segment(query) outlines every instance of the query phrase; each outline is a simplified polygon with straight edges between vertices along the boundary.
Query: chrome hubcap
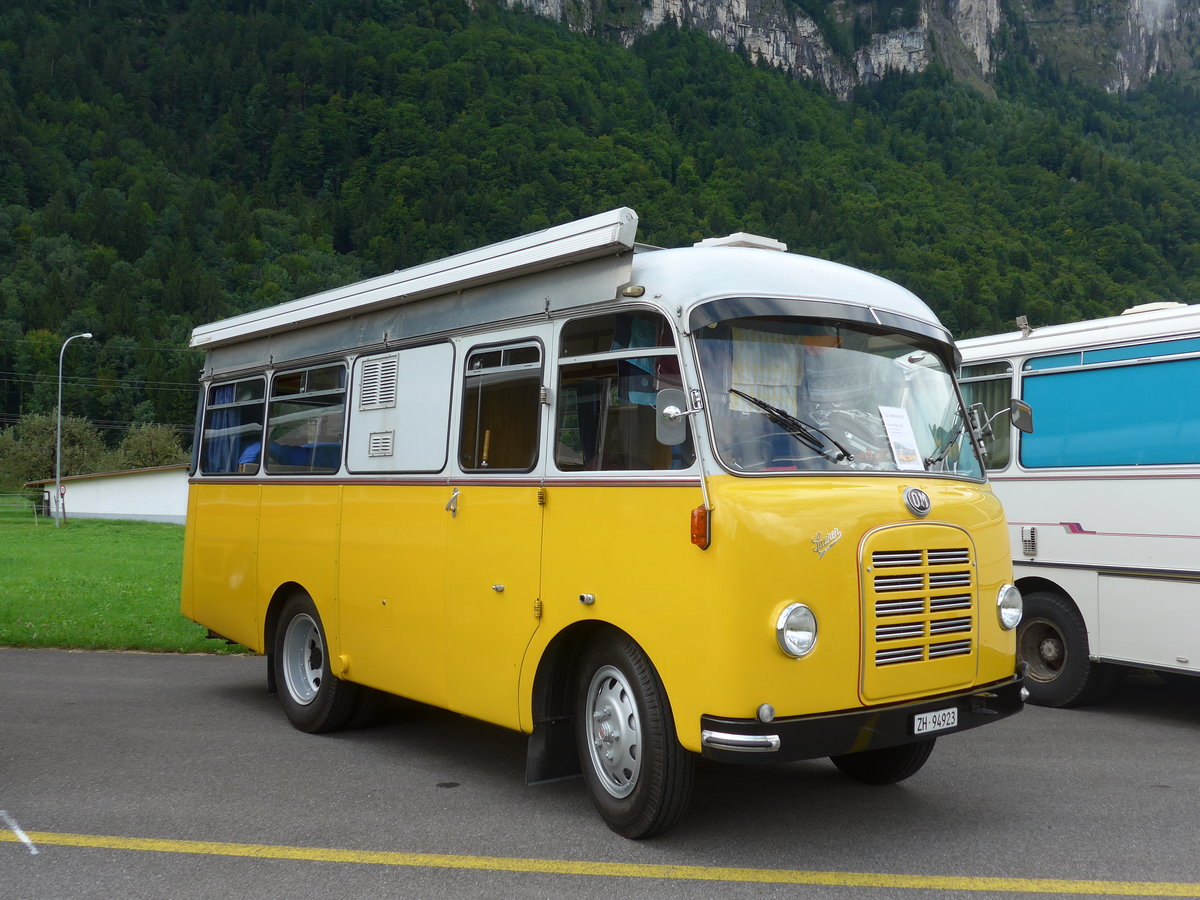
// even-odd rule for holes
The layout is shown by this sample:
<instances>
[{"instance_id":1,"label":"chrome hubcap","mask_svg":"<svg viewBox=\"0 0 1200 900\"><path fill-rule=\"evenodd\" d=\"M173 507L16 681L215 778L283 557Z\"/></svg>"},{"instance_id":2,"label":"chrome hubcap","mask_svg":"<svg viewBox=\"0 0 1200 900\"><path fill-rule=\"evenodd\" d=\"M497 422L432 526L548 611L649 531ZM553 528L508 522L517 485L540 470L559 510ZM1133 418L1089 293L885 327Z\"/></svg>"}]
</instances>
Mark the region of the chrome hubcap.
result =
<instances>
[{"instance_id":1,"label":"chrome hubcap","mask_svg":"<svg viewBox=\"0 0 1200 900\"><path fill-rule=\"evenodd\" d=\"M287 689L292 699L300 705L308 705L315 699L321 685L324 659L324 650L319 629L315 621L306 614L300 614L290 621L285 632L282 651L282 667Z\"/></svg>"},{"instance_id":2,"label":"chrome hubcap","mask_svg":"<svg viewBox=\"0 0 1200 900\"><path fill-rule=\"evenodd\" d=\"M633 693L624 675L616 667L604 666L597 671L590 682L585 710L589 725L589 752L594 772L609 794L618 799L627 797L636 786L640 770L642 754L640 720Z\"/></svg>"}]
</instances>

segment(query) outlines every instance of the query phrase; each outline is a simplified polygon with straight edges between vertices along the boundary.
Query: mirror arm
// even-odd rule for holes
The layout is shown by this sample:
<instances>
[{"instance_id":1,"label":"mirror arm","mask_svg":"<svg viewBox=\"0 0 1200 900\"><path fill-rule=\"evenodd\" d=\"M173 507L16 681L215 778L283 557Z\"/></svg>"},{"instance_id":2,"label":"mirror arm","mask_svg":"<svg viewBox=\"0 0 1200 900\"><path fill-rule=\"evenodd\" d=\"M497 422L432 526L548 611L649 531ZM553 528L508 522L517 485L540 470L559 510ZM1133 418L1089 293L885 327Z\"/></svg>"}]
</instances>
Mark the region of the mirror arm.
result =
<instances>
[{"instance_id":1,"label":"mirror arm","mask_svg":"<svg viewBox=\"0 0 1200 900\"><path fill-rule=\"evenodd\" d=\"M694 409L682 410L677 407L672 405L664 408L662 412L663 418L667 420L672 421L689 416L694 415L702 411L701 409Z\"/></svg>"},{"instance_id":2,"label":"mirror arm","mask_svg":"<svg viewBox=\"0 0 1200 900\"><path fill-rule=\"evenodd\" d=\"M999 411L990 418L989 418L985 424L985 428L990 429L993 422L1002 415L1007 413L1011 413L1012 409L1011 407Z\"/></svg>"}]
</instances>

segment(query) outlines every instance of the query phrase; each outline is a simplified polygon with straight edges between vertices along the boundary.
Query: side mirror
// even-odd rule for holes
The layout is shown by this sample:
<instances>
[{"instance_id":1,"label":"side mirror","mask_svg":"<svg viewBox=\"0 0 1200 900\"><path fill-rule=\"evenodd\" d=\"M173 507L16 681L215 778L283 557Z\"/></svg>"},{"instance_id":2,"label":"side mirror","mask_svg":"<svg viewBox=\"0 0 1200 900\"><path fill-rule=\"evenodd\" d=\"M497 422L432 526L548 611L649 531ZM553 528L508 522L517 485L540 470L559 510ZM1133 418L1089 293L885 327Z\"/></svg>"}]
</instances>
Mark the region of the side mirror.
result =
<instances>
[{"instance_id":1,"label":"side mirror","mask_svg":"<svg viewBox=\"0 0 1200 900\"><path fill-rule=\"evenodd\" d=\"M1013 397L1010 404L1010 408L1011 420L1014 426L1020 431L1027 434L1034 432L1033 412L1032 408L1027 402Z\"/></svg>"},{"instance_id":2,"label":"side mirror","mask_svg":"<svg viewBox=\"0 0 1200 900\"><path fill-rule=\"evenodd\" d=\"M689 414L686 394L680 389L663 389L656 394L656 439L661 445L676 446L682 444L687 436L687 425L686 418Z\"/></svg>"}]
</instances>

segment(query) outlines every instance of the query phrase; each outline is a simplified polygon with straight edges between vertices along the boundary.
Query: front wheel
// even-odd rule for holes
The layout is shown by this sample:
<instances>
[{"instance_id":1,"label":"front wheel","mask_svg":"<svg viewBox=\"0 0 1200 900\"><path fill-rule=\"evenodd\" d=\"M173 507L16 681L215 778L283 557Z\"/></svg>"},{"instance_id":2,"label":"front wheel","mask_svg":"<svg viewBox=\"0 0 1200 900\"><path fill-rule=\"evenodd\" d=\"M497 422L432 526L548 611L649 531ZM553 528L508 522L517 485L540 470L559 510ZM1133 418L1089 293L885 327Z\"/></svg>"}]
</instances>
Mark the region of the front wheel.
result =
<instances>
[{"instance_id":1,"label":"front wheel","mask_svg":"<svg viewBox=\"0 0 1200 900\"><path fill-rule=\"evenodd\" d=\"M351 683L342 681L332 674L322 622L313 602L305 593L295 593L284 602L275 634L272 662L281 706L291 723L299 730L311 733L320 733L334 731L346 726L357 711L362 701L361 688Z\"/></svg>"},{"instance_id":2,"label":"front wheel","mask_svg":"<svg viewBox=\"0 0 1200 900\"><path fill-rule=\"evenodd\" d=\"M1025 682L1031 703L1052 707L1070 707L1100 701L1117 687L1124 671L1116 667L1091 661L1086 625L1081 615L1070 600L1060 594L1042 591L1029 593L1024 598L1024 613L1016 635L1018 659L1029 665Z\"/></svg>"},{"instance_id":3,"label":"front wheel","mask_svg":"<svg viewBox=\"0 0 1200 900\"><path fill-rule=\"evenodd\" d=\"M908 778L920 770L928 759L936 742L935 737L897 746L830 757L836 767L845 775L861 782L877 785L893 784Z\"/></svg>"},{"instance_id":4,"label":"front wheel","mask_svg":"<svg viewBox=\"0 0 1200 900\"><path fill-rule=\"evenodd\" d=\"M693 777L693 757L678 744L670 706L657 673L639 646L626 635L607 635L588 646L577 674L576 731L580 761L594 805L607 825L617 833L634 840L665 832L681 818L689 802Z\"/></svg>"}]
</instances>

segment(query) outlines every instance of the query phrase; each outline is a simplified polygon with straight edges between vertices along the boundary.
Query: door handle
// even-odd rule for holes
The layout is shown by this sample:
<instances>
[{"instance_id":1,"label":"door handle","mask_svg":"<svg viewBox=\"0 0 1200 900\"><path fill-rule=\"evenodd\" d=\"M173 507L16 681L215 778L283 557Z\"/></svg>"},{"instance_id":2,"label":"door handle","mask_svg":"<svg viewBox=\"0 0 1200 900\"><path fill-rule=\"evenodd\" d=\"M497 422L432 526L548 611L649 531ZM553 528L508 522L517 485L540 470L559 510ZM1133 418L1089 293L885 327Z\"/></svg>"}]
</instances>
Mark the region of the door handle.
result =
<instances>
[{"instance_id":1,"label":"door handle","mask_svg":"<svg viewBox=\"0 0 1200 900\"><path fill-rule=\"evenodd\" d=\"M445 505L445 510L451 513L452 518L456 518L458 503L458 498L460 493L459 489L455 488L450 498Z\"/></svg>"}]
</instances>

